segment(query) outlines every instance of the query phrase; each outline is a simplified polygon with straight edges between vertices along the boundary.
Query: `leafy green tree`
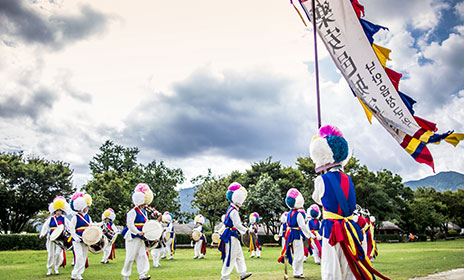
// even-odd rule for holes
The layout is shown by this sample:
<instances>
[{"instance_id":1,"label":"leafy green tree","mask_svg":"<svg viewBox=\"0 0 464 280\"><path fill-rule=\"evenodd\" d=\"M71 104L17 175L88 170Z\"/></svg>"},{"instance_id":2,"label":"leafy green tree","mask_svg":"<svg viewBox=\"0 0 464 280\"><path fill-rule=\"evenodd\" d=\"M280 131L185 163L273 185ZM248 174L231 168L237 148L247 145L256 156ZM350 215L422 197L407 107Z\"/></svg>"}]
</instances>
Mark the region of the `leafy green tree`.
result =
<instances>
[{"instance_id":1,"label":"leafy green tree","mask_svg":"<svg viewBox=\"0 0 464 280\"><path fill-rule=\"evenodd\" d=\"M263 173L258 180L257 184L249 186L248 196L244 204L247 214L257 212L260 216L261 223L264 224L266 229L274 234L278 233L279 225L279 216L287 209L282 204L282 198L279 187L267 173Z\"/></svg>"},{"instance_id":2,"label":"leafy green tree","mask_svg":"<svg viewBox=\"0 0 464 280\"><path fill-rule=\"evenodd\" d=\"M151 205L155 206L159 211L168 211L173 214L175 218L181 219L180 204L178 198L178 193L175 189L176 185L184 183L185 178L181 169L172 169L167 167L163 161L159 162L153 161L145 165L137 164L138 147L128 148L115 144L110 141L106 141L100 148L101 153L96 155L89 164L92 171L93 179L82 188L93 197L93 204L89 211L91 216L99 220L103 211L110 207L115 210L117 217L117 222L121 224L125 224L125 216L127 211L133 207L131 195L136 185L142 182L148 184L153 192L154 198Z\"/></svg>"},{"instance_id":3,"label":"leafy green tree","mask_svg":"<svg viewBox=\"0 0 464 280\"><path fill-rule=\"evenodd\" d=\"M21 232L34 216L37 213L41 210L48 209L48 204L58 195L69 197L73 191L71 180L73 173L68 164L60 161L50 161L35 157L24 157L22 153L17 154L9 153L0 153L0 205L2 205L0 212L0 221L3 232L6 233L9 231L16 233Z\"/></svg>"},{"instance_id":4,"label":"leafy green tree","mask_svg":"<svg viewBox=\"0 0 464 280\"><path fill-rule=\"evenodd\" d=\"M446 206L436 199L436 190L432 188L427 188L419 187L414 193L414 200L410 204L412 219L411 219L414 232L423 233L428 233L432 241L434 240L437 229L441 228L443 220L446 220L442 213L447 211Z\"/></svg>"},{"instance_id":5,"label":"leafy green tree","mask_svg":"<svg viewBox=\"0 0 464 280\"><path fill-rule=\"evenodd\" d=\"M209 168L207 176L200 175L190 181L195 185L194 198L192 201L192 206L196 207L201 214L210 222L212 228L221 221L221 216L225 213L229 203L226 198L228 187L231 182L229 178L222 178L217 176L213 176L211 171Z\"/></svg>"}]
</instances>

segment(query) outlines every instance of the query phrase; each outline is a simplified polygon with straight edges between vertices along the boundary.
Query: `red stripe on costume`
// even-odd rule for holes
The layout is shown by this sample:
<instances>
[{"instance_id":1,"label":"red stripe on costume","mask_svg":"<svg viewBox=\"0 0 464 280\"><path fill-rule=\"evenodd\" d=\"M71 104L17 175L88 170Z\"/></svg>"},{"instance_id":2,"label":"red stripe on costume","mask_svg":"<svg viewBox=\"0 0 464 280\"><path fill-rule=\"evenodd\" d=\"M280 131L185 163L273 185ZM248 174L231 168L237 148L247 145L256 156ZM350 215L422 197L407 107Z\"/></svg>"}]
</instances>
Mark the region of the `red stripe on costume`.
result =
<instances>
[{"instance_id":1,"label":"red stripe on costume","mask_svg":"<svg viewBox=\"0 0 464 280\"><path fill-rule=\"evenodd\" d=\"M63 267L63 269L66 265L66 254L65 250L62 250L63 256L63 260L60 266L61 267Z\"/></svg>"},{"instance_id":2,"label":"red stripe on costume","mask_svg":"<svg viewBox=\"0 0 464 280\"><path fill-rule=\"evenodd\" d=\"M342 173L340 173L341 182L341 186L344 193L346 199L348 199L349 193L349 178L346 174Z\"/></svg>"}]
</instances>

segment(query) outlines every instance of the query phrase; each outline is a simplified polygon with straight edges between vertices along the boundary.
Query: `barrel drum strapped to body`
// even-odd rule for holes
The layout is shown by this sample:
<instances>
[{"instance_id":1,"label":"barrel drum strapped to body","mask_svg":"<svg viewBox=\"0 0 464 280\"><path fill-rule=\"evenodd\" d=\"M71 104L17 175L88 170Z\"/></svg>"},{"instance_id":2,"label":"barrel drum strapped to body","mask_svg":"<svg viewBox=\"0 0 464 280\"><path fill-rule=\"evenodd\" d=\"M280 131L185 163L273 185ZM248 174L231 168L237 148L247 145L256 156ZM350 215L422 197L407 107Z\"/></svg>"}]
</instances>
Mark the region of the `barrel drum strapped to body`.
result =
<instances>
[{"instance_id":1,"label":"barrel drum strapped to body","mask_svg":"<svg viewBox=\"0 0 464 280\"><path fill-rule=\"evenodd\" d=\"M147 250L149 250L155 248L161 241L163 234L164 229L162 225L158 221L154 220L148 220L144 225L142 230L145 234L144 235L144 242Z\"/></svg>"},{"instance_id":2,"label":"barrel drum strapped to body","mask_svg":"<svg viewBox=\"0 0 464 280\"><path fill-rule=\"evenodd\" d=\"M85 244L89 246L89 251L94 254L97 254L102 252L107 245L108 243L107 237L104 235L101 226L95 225L92 224L87 227L82 234L82 239Z\"/></svg>"},{"instance_id":3,"label":"barrel drum strapped to body","mask_svg":"<svg viewBox=\"0 0 464 280\"><path fill-rule=\"evenodd\" d=\"M64 250L69 250L73 247L72 242L71 234L69 230L65 228L63 224L59 224L50 235L50 241L54 242L55 243L61 248Z\"/></svg>"}]
</instances>

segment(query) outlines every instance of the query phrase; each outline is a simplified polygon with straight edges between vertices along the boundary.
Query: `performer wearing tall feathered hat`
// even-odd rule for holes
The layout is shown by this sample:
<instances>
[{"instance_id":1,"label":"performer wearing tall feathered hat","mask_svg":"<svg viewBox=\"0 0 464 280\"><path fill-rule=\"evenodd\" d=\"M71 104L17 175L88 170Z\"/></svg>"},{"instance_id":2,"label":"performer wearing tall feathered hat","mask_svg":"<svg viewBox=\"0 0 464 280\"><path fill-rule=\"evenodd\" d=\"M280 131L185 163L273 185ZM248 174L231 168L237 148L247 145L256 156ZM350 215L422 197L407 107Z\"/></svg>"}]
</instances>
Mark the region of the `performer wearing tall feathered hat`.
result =
<instances>
[{"instance_id":1,"label":"performer wearing tall feathered hat","mask_svg":"<svg viewBox=\"0 0 464 280\"><path fill-rule=\"evenodd\" d=\"M70 222L65 216L69 210L69 206L66 200L63 196L56 196L53 200L49 205L49 211L51 216L43 224L39 238L47 238L46 242L46 246L48 254L47 265L47 276L52 274L53 269L55 274L59 274L59 266L66 266L66 255L64 249L60 248L55 242L51 242L50 236L57 227L61 224L68 229L70 228Z\"/></svg>"},{"instance_id":2,"label":"performer wearing tall feathered hat","mask_svg":"<svg viewBox=\"0 0 464 280\"><path fill-rule=\"evenodd\" d=\"M315 180L314 185L313 200L324 207L322 227L322 246L321 273L322 279L372 279L374 274L382 279L388 279L372 268L370 261L365 258L365 254L360 243L362 236L360 227L353 219L353 212L356 206L356 197L355 190L350 177L343 172L343 167L348 158L348 144L340 130L333 126L325 126L320 128L319 132L312 140L310 146L310 155L315 165L316 172L320 174Z\"/></svg>"},{"instance_id":3,"label":"performer wearing tall feathered hat","mask_svg":"<svg viewBox=\"0 0 464 280\"><path fill-rule=\"evenodd\" d=\"M250 236L250 243L249 252L251 252L251 258L255 257L255 253L257 258L260 258L262 249L259 243L258 230L258 224L260 216L257 212L254 212L250 214L249 219L250 224L249 229L250 232L254 232L256 235L256 237L253 235Z\"/></svg>"},{"instance_id":4,"label":"performer wearing tall feathered hat","mask_svg":"<svg viewBox=\"0 0 464 280\"><path fill-rule=\"evenodd\" d=\"M107 208L102 214L103 228L105 232L109 232L112 236L118 235L119 231L114 223L114 221L116 217L114 210L111 208ZM105 263L105 264L109 262L108 259L114 260L115 256L115 242L108 242L107 246L104 249L103 253L103 257L101 261L101 263Z\"/></svg>"},{"instance_id":5,"label":"performer wearing tall feathered hat","mask_svg":"<svg viewBox=\"0 0 464 280\"><path fill-rule=\"evenodd\" d=\"M132 201L135 207L127 213L127 226L121 233L125 239L126 256L124 265L121 273L125 280L129 280L131 273L132 264L135 261L137 265L137 270L139 275L139 279L143 280L147 280L151 278L151 276L147 274L149 270L150 266L149 260L143 237L144 233L142 230L144 225L148 220L147 214L144 208L151 203L153 199L153 194L148 185L147 184L139 183L135 188L132 194Z\"/></svg>"},{"instance_id":6,"label":"performer wearing tall feathered hat","mask_svg":"<svg viewBox=\"0 0 464 280\"><path fill-rule=\"evenodd\" d=\"M88 246L83 242L82 235L85 229L89 227L92 222L92 220L88 214L88 210L92 203L92 199L90 195L77 191L72 196L70 205L72 210L77 213L72 217L70 224L71 224L70 229L73 240L74 263L74 267L71 274L71 280L78 280L82 279L82 274L84 273L86 266L88 254Z\"/></svg>"},{"instance_id":7,"label":"performer wearing tall feathered hat","mask_svg":"<svg viewBox=\"0 0 464 280\"><path fill-rule=\"evenodd\" d=\"M233 182L229 187L227 192L226 197L230 204L225 215L224 223L225 228L221 235L218 249L221 253L221 258L223 261L223 265L221 273L221 280L229 280L228 276L229 276L233 269L235 267L242 280L250 277L253 273L247 273L247 269L243 253L238 236L238 231L241 234L249 234L247 228L242 223L238 212L246 198L247 194L246 189L237 182Z\"/></svg>"},{"instance_id":8,"label":"performer wearing tall feathered hat","mask_svg":"<svg viewBox=\"0 0 464 280\"><path fill-rule=\"evenodd\" d=\"M285 238L286 242L284 247L278 260L279 262L284 263L284 258L286 258L293 268L293 277L302 279L305 278L303 273L304 251L304 246L303 242L305 238L313 237L305 221L305 215L298 210L304 207L304 199L301 193L296 188L291 188L287 193L285 202L291 210L287 215L287 228L285 232Z\"/></svg>"},{"instance_id":9,"label":"performer wearing tall feathered hat","mask_svg":"<svg viewBox=\"0 0 464 280\"><path fill-rule=\"evenodd\" d=\"M321 223L319 220L321 213L319 208L316 204L312 204L307 210L307 216L309 217L308 224L310 231L317 237L315 238L311 238L311 245L313 252L313 257L316 264L320 264L320 260L322 251L321 249L322 249L320 241L322 239L319 233L319 231L321 227Z\"/></svg>"},{"instance_id":10,"label":"performer wearing tall feathered hat","mask_svg":"<svg viewBox=\"0 0 464 280\"><path fill-rule=\"evenodd\" d=\"M205 223L205 217L200 214L201 215L197 215L194 219L195 224L194 229L195 230L201 233L201 236L199 240L195 242L194 247L194 259L203 259L205 254L206 254L206 237L204 234L203 224Z\"/></svg>"},{"instance_id":11,"label":"performer wearing tall feathered hat","mask_svg":"<svg viewBox=\"0 0 464 280\"><path fill-rule=\"evenodd\" d=\"M173 215L170 213L166 211L165 213L164 211L162 218L166 225L165 226L164 237L165 235L165 249L162 254L161 258L163 258L163 259L167 257L168 261L173 259L173 254L175 254L176 246L176 239L175 230L173 224Z\"/></svg>"}]
</instances>

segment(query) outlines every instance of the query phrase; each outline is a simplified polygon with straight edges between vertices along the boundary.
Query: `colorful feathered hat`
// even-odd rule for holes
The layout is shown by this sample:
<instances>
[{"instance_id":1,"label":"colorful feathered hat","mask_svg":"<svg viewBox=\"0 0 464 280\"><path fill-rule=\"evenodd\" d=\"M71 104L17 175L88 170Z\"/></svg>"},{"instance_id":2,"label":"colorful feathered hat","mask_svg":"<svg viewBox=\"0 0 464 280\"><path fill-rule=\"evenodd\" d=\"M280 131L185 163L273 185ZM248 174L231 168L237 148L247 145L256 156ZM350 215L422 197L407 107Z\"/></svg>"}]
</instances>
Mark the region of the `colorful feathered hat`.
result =
<instances>
[{"instance_id":1,"label":"colorful feathered hat","mask_svg":"<svg viewBox=\"0 0 464 280\"><path fill-rule=\"evenodd\" d=\"M163 215L163 221L169 223L171 223L173 218L173 215L172 214L168 212L164 212Z\"/></svg>"},{"instance_id":2,"label":"colorful feathered hat","mask_svg":"<svg viewBox=\"0 0 464 280\"><path fill-rule=\"evenodd\" d=\"M153 200L153 193L148 185L143 183L139 183L135 188L133 193L132 194L132 200L135 206L141 206L139 205L145 204L149 205Z\"/></svg>"},{"instance_id":3,"label":"colorful feathered hat","mask_svg":"<svg viewBox=\"0 0 464 280\"><path fill-rule=\"evenodd\" d=\"M295 188L291 188L287 193L286 195L286 199L285 201L288 207L292 209L299 209L303 208L304 204L304 199L301 193Z\"/></svg>"},{"instance_id":4,"label":"colorful feathered hat","mask_svg":"<svg viewBox=\"0 0 464 280\"><path fill-rule=\"evenodd\" d=\"M254 212L250 214L249 219L250 223L253 224L257 224L259 221L260 216L259 215L257 212Z\"/></svg>"},{"instance_id":5,"label":"colorful feathered hat","mask_svg":"<svg viewBox=\"0 0 464 280\"><path fill-rule=\"evenodd\" d=\"M236 182L232 182L229 186L228 190L226 194L226 198L227 198L229 202L233 203L239 207L242 206L243 203L247 196L247 191L243 186Z\"/></svg>"},{"instance_id":6,"label":"colorful feathered hat","mask_svg":"<svg viewBox=\"0 0 464 280\"><path fill-rule=\"evenodd\" d=\"M349 151L347 142L343 136L342 132L336 127L331 125L327 125L320 128L318 135L314 136L310 144L310 156L315 164L315 169L317 173L330 169L331 167L338 166L342 167L346 162L348 158L348 153Z\"/></svg>"},{"instance_id":7,"label":"colorful feathered hat","mask_svg":"<svg viewBox=\"0 0 464 280\"><path fill-rule=\"evenodd\" d=\"M79 212L83 211L86 207L90 207L92 204L92 199L90 195L89 194L85 194L79 191L76 191L71 198L71 202L70 204L73 211Z\"/></svg>"},{"instance_id":8,"label":"colorful feathered hat","mask_svg":"<svg viewBox=\"0 0 464 280\"><path fill-rule=\"evenodd\" d=\"M114 210L111 208L109 208L105 210L102 214L102 219L103 221L107 218L111 220L112 221L114 221L115 217L116 217L115 214Z\"/></svg>"},{"instance_id":9,"label":"colorful feathered hat","mask_svg":"<svg viewBox=\"0 0 464 280\"><path fill-rule=\"evenodd\" d=\"M194 222L197 223L204 224L205 222L205 218L200 214L198 215L194 218Z\"/></svg>"},{"instance_id":10,"label":"colorful feathered hat","mask_svg":"<svg viewBox=\"0 0 464 280\"><path fill-rule=\"evenodd\" d=\"M314 219L318 219L321 215L320 209L317 204L312 204L307 210L307 214L308 216L313 218Z\"/></svg>"},{"instance_id":11,"label":"colorful feathered hat","mask_svg":"<svg viewBox=\"0 0 464 280\"><path fill-rule=\"evenodd\" d=\"M280 218L280 221L282 224L287 222L287 218L288 212L286 212L282 214Z\"/></svg>"},{"instance_id":12,"label":"colorful feathered hat","mask_svg":"<svg viewBox=\"0 0 464 280\"><path fill-rule=\"evenodd\" d=\"M49 206L49 211L52 215L53 214L58 210L60 210L66 215L69 210L69 206L66 200L63 196L58 196L53 199Z\"/></svg>"}]
</instances>

